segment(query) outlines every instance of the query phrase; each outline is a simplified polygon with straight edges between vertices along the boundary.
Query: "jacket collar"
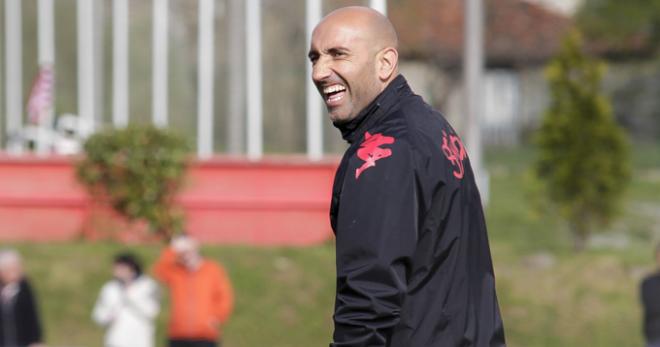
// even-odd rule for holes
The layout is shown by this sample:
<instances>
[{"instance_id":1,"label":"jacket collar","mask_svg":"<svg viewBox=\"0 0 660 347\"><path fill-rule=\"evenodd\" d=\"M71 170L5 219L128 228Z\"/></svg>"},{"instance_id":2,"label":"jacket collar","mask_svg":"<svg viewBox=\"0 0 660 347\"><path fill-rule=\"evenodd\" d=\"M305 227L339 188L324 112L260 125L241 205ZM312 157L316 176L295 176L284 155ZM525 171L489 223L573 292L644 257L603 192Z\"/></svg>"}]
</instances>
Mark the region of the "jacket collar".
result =
<instances>
[{"instance_id":1,"label":"jacket collar","mask_svg":"<svg viewBox=\"0 0 660 347\"><path fill-rule=\"evenodd\" d=\"M358 140L364 131L368 130L372 126L390 110L399 101L400 97L412 93L410 88L406 80L400 73L380 94L353 119L345 122L333 122L333 125L338 128L341 132L343 139L352 144Z\"/></svg>"}]
</instances>

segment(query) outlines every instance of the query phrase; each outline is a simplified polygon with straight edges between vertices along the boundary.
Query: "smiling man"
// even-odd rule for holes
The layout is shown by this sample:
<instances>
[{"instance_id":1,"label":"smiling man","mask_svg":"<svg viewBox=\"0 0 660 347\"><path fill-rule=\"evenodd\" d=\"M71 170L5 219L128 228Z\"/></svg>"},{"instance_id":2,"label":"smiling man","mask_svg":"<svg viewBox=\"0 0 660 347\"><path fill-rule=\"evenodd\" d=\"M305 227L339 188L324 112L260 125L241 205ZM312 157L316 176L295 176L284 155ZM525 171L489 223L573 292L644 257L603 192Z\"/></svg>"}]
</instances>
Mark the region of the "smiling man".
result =
<instances>
[{"instance_id":1,"label":"smiling man","mask_svg":"<svg viewBox=\"0 0 660 347\"><path fill-rule=\"evenodd\" d=\"M312 78L325 102L331 120L350 144L336 173L331 206L331 223L336 235L337 288L334 318L335 326L332 347L409 347L504 346L504 333L495 291L495 282L481 200L467 154L459 137L443 117L412 92L403 76L398 73L397 35L391 23L377 11L363 7L347 7L332 12L319 23L313 32L309 57L313 65Z\"/></svg>"}]
</instances>

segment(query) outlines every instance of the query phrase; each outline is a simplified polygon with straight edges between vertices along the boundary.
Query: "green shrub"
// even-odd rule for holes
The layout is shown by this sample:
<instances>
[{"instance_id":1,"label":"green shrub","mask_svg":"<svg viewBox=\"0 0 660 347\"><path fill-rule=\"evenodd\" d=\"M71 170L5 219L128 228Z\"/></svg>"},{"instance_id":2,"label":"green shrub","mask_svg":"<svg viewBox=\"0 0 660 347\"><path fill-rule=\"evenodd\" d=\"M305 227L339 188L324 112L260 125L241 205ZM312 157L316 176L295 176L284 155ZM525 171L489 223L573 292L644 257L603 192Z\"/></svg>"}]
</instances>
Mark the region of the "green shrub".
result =
<instances>
[{"instance_id":1,"label":"green shrub","mask_svg":"<svg viewBox=\"0 0 660 347\"><path fill-rule=\"evenodd\" d=\"M77 178L83 183L94 198L107 203L116 211L131 221L142 219L149 223L150 230L167 238L175 232L180 230L183 220L182 215L174 204L174 198L182 183L185 171L188 146L183 138L168 130L147 126L130 126L124 129L113 129L96 133L87 140L84 146L85 156L76 165Z\"/></svg>"},{"instance_id":2,"label":"green shrub","mask_svg":"<svg viewBox=\"0 0 660 347\"><path fill-rule=\"evenodd\" d=\"M558 208L573 232L576 250L582 249L588 236L596 226L605 226L615 214L630 176L630 168L628 142L624 132L614 121L609 100L601 93L601 81L605 68L604 64L583 54L581 35L576 30L568 35L558 55L546 69L551 95L550 105L545 114L537 139L540 154L535 166L536 174L544 184L549 201Z\"/></svg>"}]
</instances>

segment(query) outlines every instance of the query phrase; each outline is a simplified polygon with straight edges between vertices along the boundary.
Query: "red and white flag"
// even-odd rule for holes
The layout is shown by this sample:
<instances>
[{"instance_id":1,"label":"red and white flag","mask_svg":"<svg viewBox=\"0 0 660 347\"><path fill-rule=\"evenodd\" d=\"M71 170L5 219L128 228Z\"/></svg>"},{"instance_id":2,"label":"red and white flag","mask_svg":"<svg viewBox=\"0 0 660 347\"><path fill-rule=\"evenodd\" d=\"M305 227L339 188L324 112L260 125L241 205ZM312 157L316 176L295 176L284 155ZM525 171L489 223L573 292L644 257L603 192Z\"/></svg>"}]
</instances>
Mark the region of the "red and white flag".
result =
<instances>
[{"instance_id":1,"label":"red and white flag","mask_svg":"<svg viewBox=\"0 0 660 347\"><path fill-rule=\"evenodd\" d=\"M45 115L52 107L54 83L54 72L52 66L49 64L45 64L40 67L39 73L35 79L30 94L27 107L28 111L28 119L30 123L39 124Z\"/></svg>"}]
</instances>

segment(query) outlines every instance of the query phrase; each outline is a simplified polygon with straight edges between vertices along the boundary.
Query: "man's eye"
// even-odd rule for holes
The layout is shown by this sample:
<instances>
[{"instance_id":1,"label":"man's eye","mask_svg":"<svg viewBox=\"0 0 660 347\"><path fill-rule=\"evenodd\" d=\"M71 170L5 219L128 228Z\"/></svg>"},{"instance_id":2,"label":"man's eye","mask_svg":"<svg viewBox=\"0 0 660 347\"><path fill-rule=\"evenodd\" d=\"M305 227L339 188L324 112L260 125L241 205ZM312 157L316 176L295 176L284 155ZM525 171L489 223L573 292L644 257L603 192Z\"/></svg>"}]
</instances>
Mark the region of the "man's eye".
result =
<instances>
[{"instance_id":1,"label":"man's eye","mask_svg":"<svg viewBox=\"0 0 660 347\"><path fill-rule=\"evenodd\" d=\"M334 52L333 51L332 56L336 58L337 57L341 57L345 55L343 52Z\"/></svg>"}]
</instances>

